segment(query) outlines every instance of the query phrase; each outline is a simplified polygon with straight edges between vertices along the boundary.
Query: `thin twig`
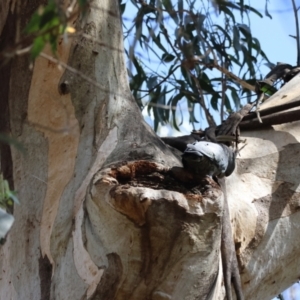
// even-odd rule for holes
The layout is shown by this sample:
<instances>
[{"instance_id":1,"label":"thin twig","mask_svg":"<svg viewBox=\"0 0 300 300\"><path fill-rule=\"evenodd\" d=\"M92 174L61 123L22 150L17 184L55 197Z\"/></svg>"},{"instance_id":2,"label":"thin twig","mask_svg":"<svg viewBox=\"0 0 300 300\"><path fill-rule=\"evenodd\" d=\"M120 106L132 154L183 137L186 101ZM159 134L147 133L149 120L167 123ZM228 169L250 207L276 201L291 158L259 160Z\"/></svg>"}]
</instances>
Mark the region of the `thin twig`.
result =
<instances>
[{"instance_id":1,"label":"thin twig","mask_svg":"<svg viewBox=\"0 0 300 300\"><path fill-rule=\"evenodd\" d=\"M154 90L168 79L181 65L177 65L172 71L157 84L155 86L148 90L137 89L137 91L141 92L145 92L149 93L153 91Z\"/></svg>"},{"instance_id":2,"label":"thin twig","mask_svg":"<svg viewBox=\"0 0 300 300\"><path fill-rule=\"evenodd\" d=\"M219 65L215 62L212 66L221 72L228 77L232 79L238 83L244 88L255 92L255 88L254 86L249 84L225 68Z\"/></svg>"},{"instance_id":3,"label":"thin twig","mask_svg":"<svg viewBox=\"0 0 300 300\"><path fill-rule=\"evenodd\" d=\"M222 72L222 77L221 81L222 91L221 89L222 94L222 98L221 105L220 114L221 124L224 118L224 107L225 103L226 89L226 75L223 73ZM225 65L225 64L226 63L222 64Z\"/></svg>"},{"instance_id":4,"label":"thin twig","mask_svg":"<svg viewBox=\"0 0 300 300\"><path fill-rule=\"evenodd\" d=\"M177 110L177 106L170 106L157 103L149 103L146 105L153 107L155 107L167 110L172 110L176 111ZM190 112L194 110L192 108L188 108L186 109L181 109L181 111L188 111Z\"/></svg>"},{"instance_id":5,"label":"thin twig","mask_svg":"<svg viewBox=\"0 0 300 300\"><path fill-rule=\"evenodd\" d=\"M78 70L55 58L47 54L42 52L41 54L40 52L40 56L60 66L77 75L80 77L93 85L103 92L107 93L111 93L109 90L105 89L104 89L95 81ZM147 104L150 106L154 106L159 107L165 109L169 109L176 110L176 107L171 106L173 107L157 104ZM36 126L42 127L44 125L37 124L33 124ZM63 132L60 130L56 132ZM124 99L124 95L119 95L122 96ZM161 81L160 85L162 83ZM165 80L167 79L166 77Z\"/></svg>"},{"instance_id":6,"label":"thin twig","mask_svg":"<svg viewBox=\"0 0 300 300\"><path fill-rule=\"evenodd\" d=\"M178 54L171 41L170 40L167 30L163 24L162 25L162 31L168 43L172 49L177 58L180 60L180 54Z\"/></svg>"},{"instance_id":7,"label":"thin twig","mask_svg":"<svg viewBox=\"0 0 300 300\"><path fill-rule=\"evenodd\" d=\"M129 68L130 72L132 70L132 66L134 55L134 50L139 39L142 33L142 25L139 27L136 26L137 19L140 18L141 18L142 21L141 24L143 23L143 17L142 15L142 19L139 14L140 13L142 12L143 6L138 10L137 16L135 20L136 31L134 40L132 44L129 48L129 56L128 54L129 62ZM162 14L160 9L157 9L158 15L157 21L155 26L154 29L152 29L153 34L158 27L160 25L158 24L163 25L163 14Z\"/></svg>"},{"instance_id":8,"label":"thin twig","mask_svg":"<svg viewBox=\"0 0 300 300\"><path fill-rule=\"evenodd\" d=\"M80 77L91 84L97 88L101 91L105 93L110 94L113 92L111 90L105 89L96 81L92 79L91 78L91 77L86 75L80 71L55 58L43 52L42 51L39 55L44 58L48 60L57 65L62 67L76 75ZM120 94L116 94L116 96L119 96L123 98L123 99L132 100L132 98L129 98L124 95L119 93Z\"/></svg>"},{"instance_id":9,"label":"thin twig","mask_svg":"<svg viewBox=\"0 0 300 300\"><path fill-rule=\"evenodd\" d=\"M265 116L276 113L286 111L284 110L289 110L293 108L300 107L300 99L298 98L297 100L279 105L274 106L261 110L260 111L260 117ZM252 112L250 113L244 117L243 121L254 119L256 118L256 113L254 112Z\"/></svg>"},{"instance_id":10,"label":"thin twig","mask_svg":"<svg viewBox=\"0 0 300 300\"><path fill-rule=\"evenodd\" d=\"M296 29L296 35L297 51L297 66L299 66L300 64L300 44L299 29L298 12L298 10L296 6L295 0L292 0L293 9L294 13Z\"/></svg>"},{"instance_id":11,"label":"thin twig","mask_svg":"<svg viewBox=\"0 0 300 300\"><path fill-rule=\"evenodd\" d=\"M59 60L43 52L42 51L39 55L44 58L68 70L77 75L83 79L97 87L102 90L104 89L99 85L99 83L92 79L88 76L83 73L77 69L74 68Z\"/></svg>"},{"instance_id":12,"label":"thin twig","mask_svg":"<svg viewBox=\"0 0 300 300\"><path fill-rule=\"evenodd\" d=\"M203 91L199 82L197 78L190 72L190 76L192 77L194 81L196 86L199 93L198 101L200 105L204 111L206 117L207 123L208 121L209 126L216 126L215 120L213 118L206 106L205 101L204 103L204 98Z\"/></svg>"},{"instance_id":13,"label":"thin twig","mask_svg":"<svg viewBox=\"0 0 300 300\"><path fill-rule=\"evenodd\" d=\"M211 67L215 68L221 72L226 76L230 78L239 84L245 89L256 92L255 91L255 86L253 86L249 84L231 72L227 69L219 65L217 59L216 55L213 50L213 49L206 40L203 41L206 43L207 43L209 51L212 53L213 57L213 63L211 64L209 64L201 62L200 58L196 56L194 56L195 61L196 60L198 59L198 63L207 67Z\"/></svg>"}]
</instances>

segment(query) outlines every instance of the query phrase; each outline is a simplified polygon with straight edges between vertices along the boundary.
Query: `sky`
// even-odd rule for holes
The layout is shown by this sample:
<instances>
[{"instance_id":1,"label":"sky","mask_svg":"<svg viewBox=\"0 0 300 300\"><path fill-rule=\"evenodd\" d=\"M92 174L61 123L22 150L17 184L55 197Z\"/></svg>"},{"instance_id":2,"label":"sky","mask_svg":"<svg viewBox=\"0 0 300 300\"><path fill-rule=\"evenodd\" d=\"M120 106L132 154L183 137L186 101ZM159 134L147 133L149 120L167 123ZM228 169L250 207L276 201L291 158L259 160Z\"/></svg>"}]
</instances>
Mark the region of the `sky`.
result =
<instances>
[{"instance_id":1,"label":"sky","mask_svg":"<svg viewBox=\"0 0 300 300\"><path fill-rule=\"evenodd\" d=\"M288 63L292 65L296 65L297 55L295 39L288 35L295 35L295 21L294 19L291 0L268 0L268 10L273 19L271 19L265 15L265 0L245 0L244 3L249 4L259 11L264 17L262 18L253 13L250 14L250 24L252 35L260 41L262 48L272 63L283 62ZM159 128L158 134L161 136L176 136L190 133L194 129L192 125L188 123L188 117L186 117L184 122L180 127L180 132L175 130L170 124ZM129 0L128 0L126 6L124 17L131 21L133 17L132 11L136 12L134 7ZM150 61L151 68L158 68L163 66L157 62L160 60L155 56L150 54L151 62ZM197 128L203 129L207 127L207 123L203 115L196 116L200 122ZM143 116L148 123L153 127L153 115L148 116L147 108L145 108L143 112ZM181 109L185 116L187 116L188 107L184 101L180 101ZM145 57L144 49L140 49L137 42L135 50ZM219 113L212 110L213 115L218 124L220 121ZM262 74L266 74L271 70L266 66L261 67ZM240 16L240 12L234 12L238 23L239 22ZM199 106L195 111L201 111ZM177 0L172 0L174 4ZM219 18L216 14L215 19ZM211 71L213 72L217 74L217 71ZM297 0L300 5L300 0ZM169 31L172 32L173 28Z\"/></svg>"},{"instance_id":2,"label":"sky","mask_svg":"<svg viewBox=\"0 0 300 300\"><path fill-rule=\"evenodd\" d=\"M288 35L296 35L296 31L294 15L291 0L268 0L268 11L272 17L272 19L266 16L265 15L265 0L249 0L244 3L246 4L250 4L258 10L264 17L260 18L254 14L250 15L250 23L252 35L260 41L261 47L265 52L272 63L283 62L288 63L292 65L296 65L297 57L297 51L295 39ZM162 127L159 133L161 136L180 135L187 134L193 129L187 122L180 127L181 132L177 132L169 126ZM300 300L300 284L296 283L282 294L285 300ZM129 20L134 17L130 10L131 5L133 7L129 0L128 0L124 16ZM143 114L146 120L150 125L154 125L152 119L148 114L144 109ZM270 69L266 66L261 68L263 74L267 74ZM300 5L300 0L296 0L296 5ZM153 61L158 60L157 57L153 57ZM205 123L204 122L202 127L206 128ZM239 16L236 12L237 19ZM177 0L173 0L174 4Z\"/></svg>"},{"instance_id":3,"label":"sky","mask_svg":"<svg viewBox=\"0 0 300 300\"><path fill-rule=\"evenodd\" d=\"M285 62L295 66L297 58L296 43L294 38L289 37L289 35L295 35L296 33L294 15L293 17L292 2L289 0L269 0L268 5L268 12L272 15L272 19L265 16L264 18L260 18L253 14L251 16L251 28L253 36L258 38L265 52L273 63L279 62ZM265 0L252 0L251 3L258 11L264 14ZM300 0L296 2L300 4Z\"/></svg>"}]
</instances>

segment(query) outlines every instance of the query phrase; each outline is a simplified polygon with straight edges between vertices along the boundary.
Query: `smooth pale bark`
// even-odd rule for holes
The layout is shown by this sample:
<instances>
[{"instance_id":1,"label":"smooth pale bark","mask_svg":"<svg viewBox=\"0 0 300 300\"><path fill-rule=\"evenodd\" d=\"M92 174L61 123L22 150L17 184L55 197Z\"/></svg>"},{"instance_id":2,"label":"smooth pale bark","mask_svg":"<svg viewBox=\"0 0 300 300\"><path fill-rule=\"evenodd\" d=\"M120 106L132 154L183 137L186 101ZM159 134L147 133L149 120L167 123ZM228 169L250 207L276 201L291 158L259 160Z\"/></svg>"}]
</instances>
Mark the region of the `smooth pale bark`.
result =
<instances>
[{"instance_id":1,"label":"smooth pale bark","mask_svg":"<svg viewBox=\"0 0 300 300\"><path fill-rule=\"evenodd\" d=\"M242 277L242 281L246 297L250 299L270 299L299 280L300 270L299 264L300 244L299 232L300 224L299 220L300 206L300 165L299 160L300 142L300 121L271 126L259 130L242 132L242 136L246 138L246 146L241 150L237 160L237 167L234 173L227 179L227 189L232 221L234 227L235 239ZM299 87L300 78L298 74L288 83L267 101L261 105L261 110L277 105L299 101ZM288 110L289 112L300 110L296 107Z\"/></svg>"},{"instance_id":2,"label":"smooth pale bark","mask_svg":"<svg viewBox=\"0 0 300 300\"><path fill-rule=\"evenodd\" d=\"M300 198L299 189L299 177L300 169L299 158L300 122L294 122L255 132L244 132L243 136L247 137L247 145L241 152L241 156L238 160L236 172L227 180L227 189L231 210L231 216L233 220L236 246L238 245L239 260L241 264L242 276L246 298L253 299L270 299L299 279L300 270L299 263L300 244L299 230L300 226L299 219Z\"/></svg>"},{"instance_id":3,"label":"smooth pale bark","mask_svg":"<svg viewBox=\"0 0 300 300\"><path fill-rule=\"evenodd\" d=\"M190 190L189 177L176 167L181 167L180 157L166 146L145 123L129 89L123 54L123 39L117 1L101 0L92 2L93 7L83 19L76 19L77 33L86 33L60 42L58 51L60 60L76 70L64 69L46 58L50 53L47 48L30 71L28 57L17 57L2 69L0 74L3 86L1 131L11 132L28 150L25 156L13 147L1 146L1 169L17 192L22 205L15 207L14 214L16 221L4 245L0 249L0 299L194 299L222 299L224 295L219 251L223 197L219 187L210 179L200 184L201 193ZM296 167L299 132L296 123L256 133L258 137L248 139L248 144L241 152L236 173L229 178L228 189L231 212L242 271L242 280L246 295L251 299L267 299L296 280L299 275L298 264L299 241L297 235L298 213L297 178L300 171ZM15 36L11 24L16 16L9 12L1 36L5 42ZM29 7L24 3L20 23L22 27L39 4Z\"/></svg>"}]
</instances>

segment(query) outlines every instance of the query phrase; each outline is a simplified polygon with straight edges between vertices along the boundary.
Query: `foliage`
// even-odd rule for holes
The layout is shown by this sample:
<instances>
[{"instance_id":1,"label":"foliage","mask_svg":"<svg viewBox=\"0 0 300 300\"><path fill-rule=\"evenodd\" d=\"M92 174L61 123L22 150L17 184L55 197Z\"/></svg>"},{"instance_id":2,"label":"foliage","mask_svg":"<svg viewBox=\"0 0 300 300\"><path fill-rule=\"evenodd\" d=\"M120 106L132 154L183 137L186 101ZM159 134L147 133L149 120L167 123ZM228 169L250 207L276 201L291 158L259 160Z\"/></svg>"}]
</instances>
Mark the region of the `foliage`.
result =
<instances>
[{"instance_id":1,"label":"foliage","mask_svg":"<svg viewBox=\"0 0 300 300\"><path fill-rule=\"evenodd\" d=\"M47 43L49 43L52 51L55 55L57 48L57 42L59 37L66 32L74 32L74 29L67 26L67 13L58 5L56 1L50 0L47 5L43 7L41 6L33 15L30 20L25 29L25 33L32 35L34 37L33 42L31 49L31 58L34 59L39 55Z\"/></svg>"},{"instance_id":2,"label":"foliage","mask_svg":"<svg viewBox=\"0 0 300 300\"><path fill-rule=\"evenodd\" d=\"M15 192L10 190L9 186L8 181L4 179L2 174L0 174L0 208L7 209L8 209L12 206L14 202L19 204L19 202Z\"/></svg>"},{"instance_id":3,"label":"foliage","mask_svg":"<svg viewBox=\"0 0 300 300\"><path fill-rule=\"evenodd\" d=\"M134 5L136 12L136 16L131 27L128 26L129 21L124 20L126 39L132 39L126 52L129 62L129 68L130 84L133 94L141 108L148 105L148 114L153 113L154 119L154 129L157 130L159 125L170 123L178 130L180 125L184 120L183 113L178 123L179 104L186 102L188 108L189 122L195 126L201 116L198 110L204 113L209 125L214 123L211 113L211 109L220 113L223 120L225 111L229 113L234 110L239 108L241 104L241 97L246 96L249 103L255 90L254 85L255 81L263 78L259 72L259 66L262 61L270 63L259 42L251 33L249 15L253 14L263 17L255 8L240 1L195 1L187 0L135 1L121 3L122 11L126 12L126 6L130 7L131 13ZM159 62L156 70L149 62L153 61L156 56ZM232 75L231 70L235 71L240 76ZM143 54L139 55L139 48Z\"/></svg>"},{"instance_id":4,"label":"foliage","mask_svg":"<svg viewBox=\"0 0 300 300\"><path fill-rule=\"evenodd\" d=\"M2 142L11 146L12 146L19 151L24 154L26 154L26 150L23 146L17 139L6 134L0 133L0 142Z\"/></svg>"},{"instance_id":5,"label":"foliage","mask_svg":"<svg viewBox=\"0 0 300 300\"><path fill-rule=\"evenodd\" d=\"M4 179L2 174L0 174L0 245L4 244L5 240L5 237L10 229L14 221L14 217L9 213L7 212L12 212L13 204L14 202L19 204L19 202L14 192L10 190L8 182Z\"/></svg>"},{"instance_id":6,"label":"foliage","mask_svg":"<svg viewBox=\"0 0 300 300\"><path fill-rule=\"evenodd\" d=\"M125 38L128 46L125 50L129 63L130 88L140 108L147 106L148 115L153 114L155 131L160 125L171 124L176 130L186 119L186 115L194 127L204 115L210 125L215 124L212 111L218 112L223 120L225 112L229 113L240 108L242 97L246 96L249 103L255 90L254 83L262 77L258 69L262 61L270 63L259 42L251 33L249 15L254 14L262 18L261 13L243 1L177 0L150 0L146 1L138 0L120 0L120 9L122 14L126 16L126 8L130 9L130 16L135 8L135 17L130 20L123 19ZM64 34L76 30L67 26L67 22L71 17L70 12L60 7L55 0L50 0L46 6L34 13L25 30L33 39L31 50L31 58L36 58L48 42L56 55L57 41ZM87 0L77 0L83 14L88 4ZM184 113L180 108L186 105L188 113ZM152 64L153 59L157 59L158 63ZM270 17L266 6L265 14ZM233 74L233 70L238 76Z\"/></svg>"}]
</instances>

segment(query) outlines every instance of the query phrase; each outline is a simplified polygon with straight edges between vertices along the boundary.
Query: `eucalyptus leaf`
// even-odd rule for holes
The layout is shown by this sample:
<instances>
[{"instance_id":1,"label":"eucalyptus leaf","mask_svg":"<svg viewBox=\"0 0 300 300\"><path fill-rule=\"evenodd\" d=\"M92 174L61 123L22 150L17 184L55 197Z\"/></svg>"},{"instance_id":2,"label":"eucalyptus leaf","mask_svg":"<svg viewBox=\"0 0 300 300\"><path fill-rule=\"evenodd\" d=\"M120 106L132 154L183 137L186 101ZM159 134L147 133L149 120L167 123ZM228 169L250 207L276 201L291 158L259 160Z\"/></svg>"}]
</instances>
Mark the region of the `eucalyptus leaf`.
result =
<instances>
[{"instance_id":1,"label":"eucalyptus leaf","mask_svg":"<svg viewBox=\"0 0 300 300\"><path fill-rule=\"evenodd\" d=\"M259 11L252 7L248 5L244 5L244 9L250 11L254 13L261 18L263 18L263 16Z\"/></svg>"},{"instance_id":2,"label":"eucalyptus leaf","mask_svg":"<svg viewBox=\"0 0 300 300\"><path fill-rule=\"evenodd\" d=\"M265 15L271 19L272 19L272 17L269 12L268 9L268 0L266 0L265 3Z\"/></svg>"},{"instance_id":3,"label":"eucalyptus leaf","mask_svg":"<svg viewBox=\"0 0 300 300\"><path fill-rule=\"evenodd\" d=\"M130 86L134 97L146 82L150 94L140 92L145 99L142 103L148 103L147 111L152 115L155 130L168 123L178 130L181 122L190 121L194 127L202 116L207 116L197 109L200 97L204 98L208 110L219 110L221 103L221 95L224 95L224 108L229 112L240 107L243 93L250 99L253 93L245 90L241 82L255 82L263 77L258 68L269 61L260 41L253 36L251 30L251 15L261 17L261 13L253 6L243 0L233 1L217 1L216 18L210 14L211 2L193 0L189 1L183 0L174 1L170 0L151 0L147 2L137 2L135 25L140 31L136 36L138 47L142 47L144 52L149 51L148 61L144 60L143 55L138 59L136 54L129 58L135 67L132 72ZM183 112L179 109L182 105L189 107L189 113ZM159 82L163 83L165 87L156 87ZM237 24L238 11L242 16ZM152 64L153 56L157 61Z\"/></svg>"},{"instance_id":4,"label":"eucalyptus leaf","mask_svg":"<svg viewBox=\"0 0 300 300\"><path fill-rule=\"evenodd\" d=\"M165 62L170 62L174 60L175 58L175 56L171 54L165 53L162 55L162 60Z\"/></svg>"},{"instance_id":5,"label":"eucalyptus leaf","mask_svg":"<svg viewBox=\"0 0 300 300\"><path fill-rule=\"evenodd\" d=\"M178 0L177 5L178 9L178 13L180 20L181 24L183 20L183 9L184 5L183 4L183 0Z\"/></svg>"}]
</instances>

